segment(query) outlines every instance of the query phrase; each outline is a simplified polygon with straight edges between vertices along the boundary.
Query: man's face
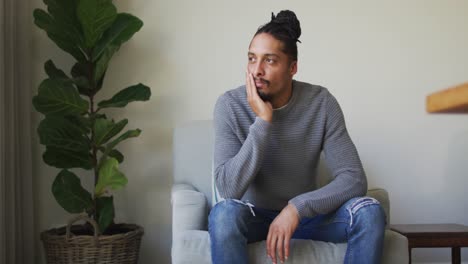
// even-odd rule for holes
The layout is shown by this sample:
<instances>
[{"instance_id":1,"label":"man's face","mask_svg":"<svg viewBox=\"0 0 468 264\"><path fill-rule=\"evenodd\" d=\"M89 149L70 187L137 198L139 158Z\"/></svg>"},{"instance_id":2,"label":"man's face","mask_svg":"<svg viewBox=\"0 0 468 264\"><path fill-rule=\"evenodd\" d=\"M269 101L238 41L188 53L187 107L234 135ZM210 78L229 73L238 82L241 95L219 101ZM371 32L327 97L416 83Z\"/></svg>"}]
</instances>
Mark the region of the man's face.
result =
<instances>
[{"instance_id":1,"label":"man's face","mask_svg":"<svg viewBox=\"0 0 468 264\"><path fill-rule=\"evenodd\" d=\"M289 96L292 82L292 77L297 71L297 62L292 60L282 51L283 43L275 38L271 35L266 33L260 33L254 37L249 46L248 59L248 63L247 68L249 73L253 74L258 93L263 100L267 100L271 102L280 101Z\"/></svg>"}]
</instances>

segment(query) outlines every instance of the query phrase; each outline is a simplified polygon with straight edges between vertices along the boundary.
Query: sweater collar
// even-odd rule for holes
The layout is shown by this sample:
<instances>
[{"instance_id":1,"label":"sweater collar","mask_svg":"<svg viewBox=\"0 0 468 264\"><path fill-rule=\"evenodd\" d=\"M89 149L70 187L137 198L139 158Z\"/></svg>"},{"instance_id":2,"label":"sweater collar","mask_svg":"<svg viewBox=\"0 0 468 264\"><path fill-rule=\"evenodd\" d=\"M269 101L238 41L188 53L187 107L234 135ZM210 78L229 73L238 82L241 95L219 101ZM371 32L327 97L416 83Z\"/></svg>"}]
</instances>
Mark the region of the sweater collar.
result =
<instances>
[{"instance_id":1,"label":"sweater collar","mask_svg":"<svg viewBox=\"0 0 468 264\"><path fill-rule=\"evenodd\" d=\"M276 119L281 117L288 113L293 107L294 109L294 105L299 92L298 90L298 86L296 80L293 80L292 83L292 93L291 97L287 103L287 104L279 108L275 109L273 109L273 118Z\"/></svg>"}]
</instances>

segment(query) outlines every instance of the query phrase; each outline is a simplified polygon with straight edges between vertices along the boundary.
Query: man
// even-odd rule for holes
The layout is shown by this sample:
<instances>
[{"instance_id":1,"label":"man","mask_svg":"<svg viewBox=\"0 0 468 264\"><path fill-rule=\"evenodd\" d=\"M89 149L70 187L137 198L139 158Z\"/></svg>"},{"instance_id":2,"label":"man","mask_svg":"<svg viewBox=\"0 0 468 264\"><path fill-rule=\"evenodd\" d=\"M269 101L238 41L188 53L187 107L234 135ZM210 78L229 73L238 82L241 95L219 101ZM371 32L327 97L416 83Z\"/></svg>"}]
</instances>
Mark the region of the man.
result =
<instances>
[{"instance_id":1,"label":"man","mask_svg":"<svg viewBox=\"0 0 468 264\"><path fill-rule=\"evenodd\" d=\"M379 263L382 254L385 217L384 211L375 199L364 196L367 190L367 181L357 151L346 130L343 114L336 100L325 88L293 80L297 70L297 43L301 34L300 24L293 12L287 10L281 12L268 23L259 28L249 46L245 86L227 92L218 98L214 113L215 139L214 162L214 178L217 191L224 200L215 205L209 216L209 228L213 263L248 263L247 244L266 239L267 254L275 264L278 260L282 263L288 258L290 250L289 245L291 238L310 239L337 243L348 242L344 263ZM335 180L320 189L315 187L316 169L322 151Z\"/></svg>"}]
</instances>

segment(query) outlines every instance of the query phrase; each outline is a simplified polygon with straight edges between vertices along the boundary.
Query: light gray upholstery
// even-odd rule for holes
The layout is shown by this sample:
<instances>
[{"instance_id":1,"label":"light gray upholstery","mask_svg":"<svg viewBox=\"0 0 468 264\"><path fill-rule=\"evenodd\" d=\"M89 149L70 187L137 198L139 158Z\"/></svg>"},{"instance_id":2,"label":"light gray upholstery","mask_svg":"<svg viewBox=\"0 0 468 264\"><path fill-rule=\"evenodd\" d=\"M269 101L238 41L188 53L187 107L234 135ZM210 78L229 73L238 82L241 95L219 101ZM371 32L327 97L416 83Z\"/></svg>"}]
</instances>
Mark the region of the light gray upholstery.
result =
<instances>
[{"instance_id":1,"label":"light gray upholstery","mask_svg":"<svg viewBox=\"0 0 468 264\"><path fill-rule=\"evenodd\" d=\"M174 132L174 183L171 196L173 221L172 226L173 235L172 250L172 264L186 263L207 264L211 263L209 235L207 231L207 217L211 208L212 190L212 180L213 130L212 121L196 121L177 127ZM293 239L291 243L291 255L287 262L291 264L314 263L343 263L344 255L346 251L346 243L338 244L308 240L297 240ZM388 229L385 232L384 252L382 263L387 264L408 263L408 243L405 237ZM249 244L249 257L250 263L270 263L266 257L265 241ZM383 189L373 189L368 191L368 195L378 199L387 214L387 224L390 220L390 206L387 192ZM318 180L320 187L329 181L329 176L325 167L321 163L319 170L321 176Z\"/></svg>"}]
</instances>

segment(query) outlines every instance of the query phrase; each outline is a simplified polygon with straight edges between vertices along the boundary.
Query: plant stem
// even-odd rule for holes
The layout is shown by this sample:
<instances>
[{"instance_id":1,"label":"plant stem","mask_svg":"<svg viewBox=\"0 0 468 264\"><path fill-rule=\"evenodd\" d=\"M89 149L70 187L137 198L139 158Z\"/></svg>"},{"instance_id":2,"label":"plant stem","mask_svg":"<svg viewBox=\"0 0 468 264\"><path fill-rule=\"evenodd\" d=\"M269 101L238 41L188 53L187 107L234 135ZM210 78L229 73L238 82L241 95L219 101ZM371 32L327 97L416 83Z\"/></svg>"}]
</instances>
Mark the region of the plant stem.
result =
<instances>
[{"instance_id":1,"label":"plant stem","mask_svg":"<svg viewBox=\"0 0 468 264\"><path fill-rule=\"evenodd\" d=\"M90 56L88 62L89 64L88 79L91 85L91 89L93 92L89 95L90 107L91 133L92 155L92 160L94 171L94 187L96 187L99 178L98 169L98 164L97 157L98 147L95 143L95 135L94 126L96 118L96 112L94 108L94 97L95 93L94 92L96 88L96 84L94 80L94 65L92 56ZM98 216L96 199L94 195L94 189L93 187L93 194L94 210L93 217L97 222L97 214ZM92 55L92 50L88 53Z\"/></svg>"},{"instance_id":2,"label":"plant stem","mask_svg":"<svg viewBox=\"0 0 468 264\"><path fill-rule=\"evenodd\" d=\"M94 176L94 186L98 185L97 184L98 178L98 170L97 153L98 149L96 145L94 143L94 132L95 134L94 127L95 118L94 103L94 96L90 96L90 101L92 117L92 126L91 130L92 136L91 134L92 142L92 156L93 160Z\"/></svg>"},{"instance_id":3,"label":"plant stem","mask_svg":"<svg viewBox=\"0 0 468 264\"><path fill-rule=\"evenodd\" d=\"M94 186L96 186L98 179L97 158L97 148L94 142L95 135L94 126L95 121L94 102L94 96L90 94L89 98L90 104L90 110L91 130L91 136L92 156L92 161L94 173ZM96 200L94 196L94 187L93 189L93 195L94 211L92 216L96 221L97 217L97 209Z\"/></svg>"}]
</instances>

